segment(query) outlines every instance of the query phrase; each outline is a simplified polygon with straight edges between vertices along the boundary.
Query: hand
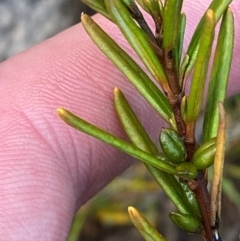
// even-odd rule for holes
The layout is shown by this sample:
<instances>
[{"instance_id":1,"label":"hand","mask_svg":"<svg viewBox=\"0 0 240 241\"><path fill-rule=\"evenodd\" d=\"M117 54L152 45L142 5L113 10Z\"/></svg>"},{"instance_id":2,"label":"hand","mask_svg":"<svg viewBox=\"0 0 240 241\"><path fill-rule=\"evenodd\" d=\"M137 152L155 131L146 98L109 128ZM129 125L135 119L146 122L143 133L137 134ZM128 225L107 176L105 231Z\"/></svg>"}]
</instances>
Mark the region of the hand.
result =
<instances>
[{"instance_id":1,"label":"hand","mask_svg":"<svg viewBox=\"0 0 240 241\"><path fill-rule=\"evenodd\" d=\"M0 65L0 131L1 135L0 150L0 240L66 240L73 216L80 206L95 194L111 180L129 166L133 160L124 154L92 138L77 131L63 123L56 113L56 108L63 107L91 122L123 138L124 136L113 108L112 97L113 87L118 86L124 92L153 139L157 139L161 126L159 119L123 76L96 47L79 24L54 37L12 58ZM235 0L232 6L235 16L236 33L235 38L235 52L230 80L229 95L240 91L240 60L239 56L240 48L239 40L240 36L240 2ZM187 37L191 36L192 32L209 1L195 1L185 7L188 19ZM130 52L130 49L115 26L97 14L94 19L109 33L116 38L121 45Z\"/></svg>"}]
</instances>

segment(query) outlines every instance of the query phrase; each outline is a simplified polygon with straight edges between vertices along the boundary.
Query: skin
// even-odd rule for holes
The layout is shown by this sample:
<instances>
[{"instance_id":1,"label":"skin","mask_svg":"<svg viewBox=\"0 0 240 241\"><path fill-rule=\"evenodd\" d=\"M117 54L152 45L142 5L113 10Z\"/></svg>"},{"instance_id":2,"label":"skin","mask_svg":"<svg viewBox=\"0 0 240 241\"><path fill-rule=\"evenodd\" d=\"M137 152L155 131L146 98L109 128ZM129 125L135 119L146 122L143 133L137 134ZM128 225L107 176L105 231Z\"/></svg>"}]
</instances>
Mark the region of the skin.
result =
<instances>
[{"instance_id":1,"label":"skin","mask_svg":"<svg viewBox=\"0 0 240 241\"><path fill-rule=\"evenodd\" d=\"M132 159L110 147L77 131L63 123L56 113L56 108L63 107L91 122L125 139L113 108L112 95L113 88L117 86L123 91L154 140L156 140L162 124L158 117L135 91L122 75L100 52L91 41L79 23L54 37L0 64L0 129L1 136L0 151L0 220L1 240L66 240L73 216L80 206L94 195L115 177L132 164ZM185 6L184 10L190 20L186 35L188 41L197 22L209 2L199 0ZM239 92L240 88L239 78L240 74L240 43L236 40L232 71L230 77L229 95ZM130 48L123 39L114 25L97 14L94 19L124 47L130 53ZM235 39L240 40L240 2L236 1L231 5L235 15L236 31Z\"/></svg>"}]
</instances>

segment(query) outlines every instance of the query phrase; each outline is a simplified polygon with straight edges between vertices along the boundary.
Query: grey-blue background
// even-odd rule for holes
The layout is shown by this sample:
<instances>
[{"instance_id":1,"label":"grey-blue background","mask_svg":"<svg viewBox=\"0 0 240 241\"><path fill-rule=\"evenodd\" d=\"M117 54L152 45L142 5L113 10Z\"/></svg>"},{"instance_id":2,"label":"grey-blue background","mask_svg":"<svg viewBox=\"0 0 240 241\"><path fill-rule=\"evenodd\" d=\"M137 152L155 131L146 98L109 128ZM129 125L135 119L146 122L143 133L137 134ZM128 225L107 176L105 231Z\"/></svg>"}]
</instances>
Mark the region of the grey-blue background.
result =
<instances>
[{"instance_id":1,"label":"grey-blue background","mask_svg":"<svg viewBox=\"0 0 240 241\"><path fill-rule=\"evenodd\" d=\"M79 22L81 12L94 13L79 0L0 0L0 62L1 62L13 55L56 34L61 31Z\"/></svg>"}]
</instances>

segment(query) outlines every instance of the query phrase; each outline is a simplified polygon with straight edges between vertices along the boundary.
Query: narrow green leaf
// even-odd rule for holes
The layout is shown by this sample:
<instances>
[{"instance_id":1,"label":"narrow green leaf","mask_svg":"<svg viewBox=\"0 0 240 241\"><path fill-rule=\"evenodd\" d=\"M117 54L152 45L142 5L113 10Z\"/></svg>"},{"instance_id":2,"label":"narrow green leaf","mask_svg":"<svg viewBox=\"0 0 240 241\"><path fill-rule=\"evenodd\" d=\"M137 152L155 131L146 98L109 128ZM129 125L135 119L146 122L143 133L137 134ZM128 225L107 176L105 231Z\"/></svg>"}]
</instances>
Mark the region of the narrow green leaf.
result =
<instances>
[{"instance_id":1,"label":"narrow green leaf","mask_svg":"<svg viewBox=\"0 0 240 241\"><path fill-rule=\"evenodd\" d=\"M111 21L113 20L111 18L107 11L104 1L105 0L80 0L83 2L91 8L97 12L101 14L105 17Z\"/></svg>"},{"instance_id":2,"label":"narrow green leaf","mask_svg":"<svg viewBox=\"0 0 240 241\"><path fill-rule=\"evenodd\" d=\"M147 133L130 106L128 102L123 94L120 89L116 88L114 90L114 104L116 112L123 127L123 128L129 137L132 143L139 148L143 150L152 154L156 154L158 153L158 149L157 148L152 141Z\"/></svg>"},{"instance_id":3,"label":"narrow green leaf","mask_svg":"<svg viewBox=\"0 0 240 241\"><path fill-rule=\"evenodd\" d=\"M208 91L207 102L204 119L203 130L203 140L205 141L217 135L217 133L219 118L218 104L221 100L222 103L225 99L228 81L229 74L231 66L231 62L233 53L234 31L234 22L233 15L229 7L223 16L217 43L210 80Z\"/></svg>"},{"instance_id":4,"label":"narrow green leaf","mask_svg":"<svg viewBox=\"0 0 240 241\"><path fill-rule=\"evenodd\" d=\"M148 221L138 210L133 207L130 206L128 209L128 212L131 219L136 228L138 229L146 241L166 241L166 239L160 234L158 232Z\"/></svg>"},{"instance_id":5,"label":"narrow green leaf","mask_svg":"<svg viewBox=\"0 0 240 241\"><path fill-rule=\"evenodd\" d=\"M141 94L149 103L161 116L168 123L172 115L171 107L167 99L155 84L124 50L121 48L88 16L85 14L81 16L82 23L85 29L89 35L95 43L100 49L119 69L130 81L137 89Z\"/></svg>"},{"instance_id":6,"label":"narrow green leaf","mask_svg":"<svg viewBox=\"0 0 240 241\"><path fill-rule=\"evenodd\" d=\"M193 123L196 121L201 110L205 84L207 75L209 61L211 53L212 44L214 37L214 33L215 21L214 12L209 9L206 15L206 19L203 32L200 39L200 43L194 70L190 91L187 104L187 109L185 119L187 123Z\"/></svg>"},{"instance_id":7,"label":"narrow green leaf","mask_svg":"<svg viewBox=\"0 0 240 241\"><path fill-rule=\"evenodd\" d=\"M175 206L179 212L187 214L194 216L190 205L188 199L187 199L183 189L182 188L174 176L165 172L162 171L152 166L148 165L146 165L146 166L148 170L162 189L164 192L169 198Z\"/></svg>"},{"instance_id":8,"label":"narrow green leaf","mask_svg":"<svg viewBox=\"0 0 240 241\"><path fill-rule=\"evenodd\" d=\"M181 13L182 4L183 0L165 0L164 6L163 23L163 48L168 50L172 50L175 48L179 26Z\"/></svg>"},{"instance_id":9,"label":"narrow green leaf","mask_svg":"<svg viewBox=\"0 0 240 241\"><path fill-rule=\"evenodd\" d=\"M204 24L205 20L204 21L207 11L210 9L212 9L215 14L215 24L217 24L217 23L225 11L228 6L232 1L233 0L213 0L205 13L201 19L193 35L186 54L189 56L189 62L187 66L186 67L182 66L181 65L181 69L183 68L185 69L180 71L185 73L186 78L190 73L196 60L196 53L198 52L199 44L199 40L201 35L204 28Z\"/></svg>"},{"instance_id":10,"label":"narrow green leaf","mask_svg":"<svg viewBox=\"0 0 240 241\"><path fill-rule=\"evenodd\" d=\"M174 50L175 62L176 70L179 71L180 65L181 60L182 56L183 43L185 30L186 22L186 16L185 14L181 14L180 18L180 22L178 30L177 38L176 43ZM180 82L180 86L182 86L182 83ZM181 81L183 80L179 80Z\"/></svg>"},{"instance_id":11,"label":"narrow green leaf","mask_svg":"<svg viewBox=\"0 0 240 241\"><path fill-rule=\"evenodd\" d=\"M144 151L143 151L132 144L125 141L99 128L91 124L76 116L70 112L61 108L57 110L59 117L69 125L82 132L92 136L118 149L136 158L149 165L155 166L155 167L160 169L171 174L175 174L175 168L169 164L164 162Z\"/></svg>"},{"instance_id":12,"label":"narrow green leaf","mask_svg":"<svg viewBox=\"0 0 240 241\"><path fill-rule=\"evenodd\" d=\"M115 88L114 93L114 101L115 109L122 125L132 143L139 148L151 154L155 154L159 151L150 138L142 125L135 114L121 91L117 88ZM173 175L169 174L158 169L150 165L145 164L147 168L157 182L166 194L181 213L191 214L191 210L189 208L187 200L183 198L185 194L183 190Z\"/></svg>"},{"instance_id":13,"label":"narrow green leaf","mask_svg":"<svg viewBox=\"0 0 240 241\"><path fill-rule=\"evenodd\" d=\"M150 40L148 36L142 29L138 27L134 20L131 17L130 13L126 7L121 1L117 0L106 0L105 2L108 11L114 20L114 21L118 26L125 37L135 51L141 59L155 79L159 82L161 86L164 91L169 93L170 91L166 74L163 67L160 62L154 51L150 45Z\"/></svg>"}]
</instances>

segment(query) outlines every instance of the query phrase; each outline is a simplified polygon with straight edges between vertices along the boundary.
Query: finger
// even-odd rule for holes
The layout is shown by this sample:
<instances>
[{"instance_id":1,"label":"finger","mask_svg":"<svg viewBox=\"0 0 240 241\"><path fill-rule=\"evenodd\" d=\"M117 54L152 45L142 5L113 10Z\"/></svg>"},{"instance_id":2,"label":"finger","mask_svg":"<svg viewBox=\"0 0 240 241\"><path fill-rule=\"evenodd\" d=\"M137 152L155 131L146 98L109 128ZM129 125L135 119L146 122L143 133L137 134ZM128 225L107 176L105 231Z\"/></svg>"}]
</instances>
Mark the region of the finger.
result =
<instances>
[{"instance_id":1,"label":"finger","mask_svg":"<svg viewBox=\"0 0 240 241\"><path fill-rule=\"evenodd\" d=\"M6 238L25 237L31 233L33 239L42 235L42 240L65 240L67 235L71 220L76 209L98 191L115 176L124 170L132 163L132 159L104 144L72 129L61 121L54 110L59 107L65 107L93 123L117 135L124 137L113 109L112 98L113 87L117 86L121 88L135 105L137 113L140 114L140 118L149 113L147 103L135 93L134 89L119 72L97 49L83 31L80 24L57 36L3 63L0 67L0 83L1 103L0 132L3 138L0 144L1 174L1 194L0 204L3 217L7 217L0 224ZM161 121L157 120L155 112L151 112L151 117L142 119L144 123L152 133L158 133L161 126ZM97 20L112 33L119 36L116 27L97 16ZM158 132L154 127L157 121ZM122 45L126 46L125 42L121 41Z\"/></svg>"}]
</instances>

